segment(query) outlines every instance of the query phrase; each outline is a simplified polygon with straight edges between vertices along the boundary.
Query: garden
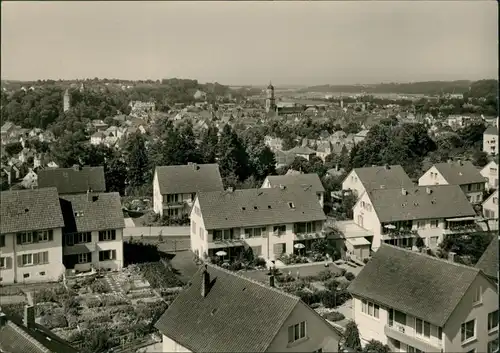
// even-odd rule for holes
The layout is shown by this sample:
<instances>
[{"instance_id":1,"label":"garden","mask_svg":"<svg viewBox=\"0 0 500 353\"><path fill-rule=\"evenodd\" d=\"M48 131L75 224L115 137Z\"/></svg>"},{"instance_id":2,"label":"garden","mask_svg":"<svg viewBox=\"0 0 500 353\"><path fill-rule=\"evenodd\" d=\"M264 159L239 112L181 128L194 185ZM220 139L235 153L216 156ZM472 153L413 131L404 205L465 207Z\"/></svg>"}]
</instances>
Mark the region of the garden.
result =
<instances>
[{"instance_id":1,"label":"garden","mask_svg":"<svg viewBox=\"0 0 500 353\"><path fill-rule=\"evenodd\" d=\"M335 261L340 257L340 253L336 247L334 242L326 239L315 239L311 241L310 250L306 250L301 247L296 248L293 254L283 254L277 259L286 265L297 264L311 263L316 262L321 262L331 260ZM302 244L304 246L301 242L294 245Z\"/></svg>"},{"instance_id":2,"label":"garden","mask_svg":"<svg viewBox=\"0 0 500 353\"><path fill-rule=\"evenodd\" d=\"M113 347L152 341L156 331L153 325L183 288L184 283L180 281L176 272L166 261L151 262L128 266L119 273L109 273L104 276L94 275L85 277L68 279L52 288L42 289L32 292L35 309L36 321L68 341L82 353L94 353L107 351ZM2 304L2 310L8 314L22 316L25 303Z\"/></svg>"}]
</instances>

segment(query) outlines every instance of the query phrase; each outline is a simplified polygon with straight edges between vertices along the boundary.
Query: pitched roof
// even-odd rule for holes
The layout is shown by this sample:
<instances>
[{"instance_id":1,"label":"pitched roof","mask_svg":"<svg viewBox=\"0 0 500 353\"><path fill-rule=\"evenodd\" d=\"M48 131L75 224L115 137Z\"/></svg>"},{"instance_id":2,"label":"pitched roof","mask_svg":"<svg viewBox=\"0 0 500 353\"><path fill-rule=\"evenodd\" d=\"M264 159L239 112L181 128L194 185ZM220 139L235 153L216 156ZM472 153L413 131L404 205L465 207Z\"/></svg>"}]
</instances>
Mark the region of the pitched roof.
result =
<instances>
[{"instance_id":1,"label":"pitched roof","mask_svg":"<svg viewBox=\"0 0 500 353\"><path fill-rule=\"evenodd\" d=\"M285 153L298 154L307 154L307 155L311 154L315 154L317 152L312 149L306 146L298 146L284 152L287 152Z\"/></svg>"},{"instance_id":2,"label":"pitched roof","mask_svg":"<svg viewBox=\"0 0 500 353\"><path fill-rule=\"evenodd\" d=\"M440 163L434 164L434 166L449 184L456 185L460 185L472 183L477 183L486 182L486 178L481 175L479 170L469 161L460 161L462 162L444 163Z\"/></svg>"},{"instance_id":3,"label":"pitched roof","mask_svg":"<svg viewBox=\"0 0 500 353\"><path fill-rule=\"evenodd\" d=\"M194 352L265 352L282 326L300 300L296 297L214 266L208 266L208 271L212 282L206 297L201 296L202 275L203 267L194 275L191 282L191 286L182 292L178 296L155 325L161 333Z\"/></svg>"},{"instance_id":4,"label":"pitched roof","mask_svg":"<svg viewBox=\"0 0 500 353\"><path fill-rule=\"evenodd\" d=\"M495 236L490 243L476 264L476 268L481 269L487 276L498 279L499 261L499 241L498 236Z\"/></svg>"},{"instance_id":5,"label":"pitched roof","mask_svg":"<svg viewBox=\"0 0 500 353\"><path fill-rule=\"evenodd\" d=\"M64 226L63 218L59 203L58 194L56 188L44 188L42 189L36 189L12 191L3 191L0 195L0 234L28 231L59 228Z\"/></svg>"},{"instance_id":6,"label":"pitched roof","mask_svg":"<svg viewBox=\"0 0 500 353\"><path fill-rule=\"evenodd\" d=\"M9 317L7 322L4 325L0 326L0 351L12 353L75 353L78 351L70 346L68 342L67 342L41 326L36 324L34 328L29 328L22 324L21 320Z\"/></svg>"},{"instance_id":7,"label":"pitched roof","mask_svg":"<svg viewBox=\"0 0 500 353\"><path fill-rule=\"evenodd\" d=\"M162 195L169 194L204 192L213 191L219 191L223 190L223 185L218 164L191 164L192 165L157 166L155 170L155 174L158 175L158 180L160 191Z\"/></svg>"},{"instance_id":8,"label":"pitched roof","mask_svg":"<svg viewBox=\"0 0 500 353\"><path fill-rule=\"evenodd\" d=\"M60 201L65 223L65 232L82 232L100 230L125 228L125 223L122 210L120 195L116 192L110 193L97 193L73 195L64 195L60 197Z\"/></svg>"},{"instance_id":9,"label":"pitched roof","mask_svg":"<svg viewBox=\"0 0 500 353\"><path fill-rule=\"evenodd\" d=\"M369 191L368 194L380 222L387 222L408 220L429 219L461 217L474 216L477 214L459 186L455 185L435 185L433 186L418 186L404 189L406 193L403 193L403 188L391 189L380 189Z\"/></svg>"},{"instance_id":10,"label":"pitched roof","mask_svg":"<svg viewBox=\"0 0 500 353\"><path fill-rule=\"evenodd\" d=\"M100 167L64 168L53 168L41 170L38 175L38 183L39 187L56 187L60 195L61 194L69 194L86 193L90 187L95 192L105 192L106 190L104 171L104 167Z\"/></svg>"},{"instance_id":11,"label":"pitched roof","mask_svg":"<svg viewBox=\"0 0 500 353\"><path fill-rule=\"evenodd\" d=\"M273 176L267 176L267 179L272 187L278 187L281 185L293 187L294 186L299 186L305 189L309 189L315 192L324 192L325 190L321 181L317 173L310 173L308 174L287 175Z\"/></svg>"},{"instance_id":12,"label":"pitched roof","mask_svg":"<svg viewBox=\"0 0 500 353\"><path fill-rule=\"evenodd\" d=\"M322 220L327 219L315 195L298 187L285 187L287 188L248 189L229 191L222 191L199 193L198 198L206 229L220 229L236 227L245 227Z\"/></svg>"},{"instance_id":13,"label":"pitched roof","mask_svg":"<svg viewBox=\"0 0 500 353\"><path fill-rule=\"evenodd\" d=\"M480 272L479 269L459 264L386 244L382 244L370 261L354 280L348 288L351 294L369 299L381 305L390 307L426 321L439 327L443 327L470 286Z\"/></svg>"},{"instance_id":14,"label":"pitched roof","mask_svg":"<svg viewBox=\"0 0 500 353\"><path fill-rule=\"evenodd\" d=\"M408 187L413 186L413 183L402 167L399 165L393 165L389 166L377 166L358 168L353 169L367 192L368 191L381 188L381 187L388 188Z\"/></svg>"},{"instance_id":15,"label":"pitched roof","mask_svg":"<svg viewBox=\"0 0 500 353\"><path fill-rule=\"evenodd\" d=\"M494 135L498 135L498 129L497 127L493 125L489 125L486 129L483 134Z\"/></svg>"}]
</instances>

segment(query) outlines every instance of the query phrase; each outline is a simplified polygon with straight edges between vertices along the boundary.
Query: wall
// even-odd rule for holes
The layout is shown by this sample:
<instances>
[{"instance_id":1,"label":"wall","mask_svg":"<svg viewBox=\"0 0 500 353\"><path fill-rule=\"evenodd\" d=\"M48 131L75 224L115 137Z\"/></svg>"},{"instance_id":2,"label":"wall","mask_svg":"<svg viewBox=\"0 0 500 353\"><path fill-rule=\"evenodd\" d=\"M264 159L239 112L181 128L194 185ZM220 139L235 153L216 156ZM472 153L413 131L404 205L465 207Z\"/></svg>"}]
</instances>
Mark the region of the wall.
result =
<instances>
[{"instance_id":1,"label":"wall","mask_svg":"<svg viewBox=\"0 0 500 353\"><path fill-rule=\"evenodd\" d=\"M497 135L483 134L483 151L489 154L493 154L498 153L498 137ZM493 140L493 143L489 142Z\"/></svg>"},{"instance_id":2,"label":"wall","mask_svg":"<svg viewBox=\"0 0 500 353\"><path fill-rule=\"evenodd\" d=\"M482 176L488 179L488 188L491 189L497 189L498 187L498 165L493 161L489 163L488 163L480 172Z\"/></svg>"},{"instance_id":3,"label":"wall","mask_svg":"<svg viewBox=\"0 0 500 353\"><path fill-rule=\"evenodd\" d=\"M160 191L157 172L155 171L153 183L153 206L154 212L159 214L163 216L163 198L160 192Z\"/></svg>"},{"instance_id":4,"label":"wall","mask_svg":"<svg viewBox=\"0 0 500 353\"><path fill-rule=\"evenodd\" d=\"M382 342L383 344L387 344L387 338L384 331L384 327L388 322L388 318L389 318L387 310L383 307L380 307L379 312L379 318L372 317L362 312L362 306L361 299L357 297L353 297L352 303L353 319L357 323L360 334L360 337L365 343L373 339Z\"/></svg>"},{"instance_id":5,"label":"wall","mask_svg":"<svg viewBox=\"0 0 500 353\"><path fill-rule=\"evenodd\" d=\"M418 185L421 186L444 185L448 185L448 183L437 169L435 166L433 166L421 176L418 181ZM433 173L437 173L437 177L431 177L431 172Z\"/></svg>"},{"instance_id":6,"label":"wall","mask_svg":"<svg viewBox=\"0 0 500 353\"><path fill-rule=\"evenodd\" d=\"M21 245L16 244L16 234L5 234L5 247L2 248L2 257L10 257L11 268L0 270L0 276L3 284L14 283L42 282L47 281L56 281L63 272L64 268L62 261L62 229L53 229L53 241ZM44 252L48 250L48 264L18 267L17 261L17 257L24 254ZM28 279L23 277L27 272L30 276ZM45 275L39 274L45 271Z\"/></svg>"},{"instance_id":7,"label":"wall","mask_svg":"<svg viewBox=\"0 0 500 353\"><path fill-rule=\"evenodd\" d=\"M367 193L363 193L355 205L353 209L353 219L354 223L363 228L373 232L372 250L376 250L380 247L381 241L381 227L379 219L371 202ZM371 206L371 210L370 211L362 207L362 202ZM359 222L359 216L361 215L363 219L363 226Z\"/></svg>"},{"instance_id":8,"label":"wall","mask_svg":"<svg viewBox=\"0 0 500 353\"><path fill-rule=\"evenodd\" d=\"M105 268L115 270L120 270L123 266L123 229L116 229L116 240L112 241L103 241L99 242L98 231L92 232L92 241L97 243L98 247L97 251L92 254L92 263L97 267L101 268ZM116 250L116 260L111 260L99 262L99 251L104 251L107 250Z\"/></svg>"},{"instance_id":9,"label":"wall","mask_svg":"<svg viewBox=\"0 0 500 353\"><path fill-rule=\"evenodd\" d=\"M191 249L195 254L198 253L198 256L203 257L204 252L208 253L208 243L209 239L208 233L205 229L205 227L202 215L197 213L197 210L200 210L200 205L198 199L196 199L190 213L190 230L189 230L191 245ZM196 225L194 230L193 222Z\"/></svg>"},{"instance_id":10,"label":"wall","mask_svg":"<svg viewBox=\"0 0 500 353\"><path fill-rule=\"evenodd\" d=\"M498 329L493 333L489 334L487 329L488 317L488 313L499 309L497 286L480 274L472 284L454 311L443 329L444 336L444 352L468 352L474 348L478 352L487 352L487 347L488 341L498 337ZM472 319L476 319L476 340L466 345L462 345L461 340L461 324ZM478 286L482 286L482 303L478 305L473 306L472 301L473 301L474 291Z\"/></svg>"},{"instance_id":11,"label":"wall","mask_svg":"<svg viewBox=\"0 0 500 353\"><path fill-rule=\"evenodd\" d=\"M164 335L162 335L162 351L165 352L191 352L191 351L179 344Z\"/></svg>"},{"instance_id":12,"label":"wall","mask_svg":"<svg viewBox=\"0 0 500 353\"><path fill-rule=\"evenodd\" d=\"M365 189L359 178L354 170L352 170L342 183L342 190L352 190L356 192L356 197L358 198L362 196L362 195L365 191Z\"/></svg>"},{"instance_id":13,"label":"wall","mask_svg":"<svg viewBox=\"0 0 500 353\"><path fill-rule=\"evenodd\" d=\"M268 348L266 352L312 352L322 348L323 352L338 352L338 347L339 337L332 329L329 323L325 321L304 304L299 302L285 322L280 330ZM288 341L288 327L299 323L306 320L306 338L289 344Z\"/></svg>"}]
</instances>

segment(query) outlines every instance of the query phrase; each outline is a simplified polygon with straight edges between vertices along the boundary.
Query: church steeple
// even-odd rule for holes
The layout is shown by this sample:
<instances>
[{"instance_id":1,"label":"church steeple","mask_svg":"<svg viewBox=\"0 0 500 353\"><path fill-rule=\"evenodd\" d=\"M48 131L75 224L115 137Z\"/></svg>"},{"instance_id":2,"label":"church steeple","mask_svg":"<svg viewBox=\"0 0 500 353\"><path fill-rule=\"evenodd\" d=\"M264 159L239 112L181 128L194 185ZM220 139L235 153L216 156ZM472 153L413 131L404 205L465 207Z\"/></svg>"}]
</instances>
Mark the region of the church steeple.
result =
<instances>
[{"instance_id":1,"label":"church steeple","mask_svg":"<svg viewBox=\"0 0 500 353\"><path fill-rule=\"evenodd\" d=\"M271 111L275 110L276 105L275 104L274 87L270 81L268 86L266 90L266 99L265 108L267 113L269 113Z\"/></svg>"}]
</instances>

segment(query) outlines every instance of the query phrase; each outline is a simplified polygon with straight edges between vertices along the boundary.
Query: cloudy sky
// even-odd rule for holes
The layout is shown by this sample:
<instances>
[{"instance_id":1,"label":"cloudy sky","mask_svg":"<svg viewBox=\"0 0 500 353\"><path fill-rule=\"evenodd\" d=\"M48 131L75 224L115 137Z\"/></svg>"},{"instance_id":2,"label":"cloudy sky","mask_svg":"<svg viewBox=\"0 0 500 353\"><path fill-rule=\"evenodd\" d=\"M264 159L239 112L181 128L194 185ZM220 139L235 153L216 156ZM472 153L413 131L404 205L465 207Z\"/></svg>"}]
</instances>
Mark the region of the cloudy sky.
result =
<instances>
[{"instance_id":1,"label":"cloudy sky","mask_svg":"<svg viewBox=\"0 0 500 353\"><path fill-rule=\"evenodd\" d=\"M1 12L1 79L56 79L87 78L158 79L170 77L192 78L204 82L216 81L226 84L266 84L270 80L278 84L337 84L495 78L498 72L498 14L496 1L393 1L249 2L84 2L9 2L3 1Z\"/></svg>"}]
</instances>

